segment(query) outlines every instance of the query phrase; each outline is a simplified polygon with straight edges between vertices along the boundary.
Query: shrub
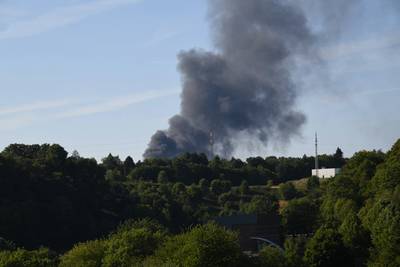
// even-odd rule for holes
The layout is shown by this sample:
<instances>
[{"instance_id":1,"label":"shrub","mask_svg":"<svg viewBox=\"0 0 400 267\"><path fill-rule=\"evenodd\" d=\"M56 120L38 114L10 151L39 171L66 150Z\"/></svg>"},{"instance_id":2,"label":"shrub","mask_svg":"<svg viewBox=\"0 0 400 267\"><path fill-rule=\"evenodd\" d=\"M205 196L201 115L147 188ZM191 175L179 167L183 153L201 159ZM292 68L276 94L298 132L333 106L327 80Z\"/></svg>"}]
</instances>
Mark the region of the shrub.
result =
<instances>
[{"instance_id":1,"label":"shrub","mask_svg":"<svg viewBox=\"0 0 400 267\"><path fill-rule=\"evenodd\" d=\"M282 251L276 248L269 246L267 246L262 249L259 254L259 259L262 267L285 267L286 265L285 259L284 255Z\"/></svg>"},{"instance_id":2,"label":"shrub","mask_svg":"<svg viewBox=\"0 0 400 267\"><path fill-rule=\"evenodd\" d=\"M216 266L221 267L228 266L230 267L239 266L243 258L238 242L237 235L233 232L232 232L214 224L208 224L206 225L197 226L185 233L170 238L155 254L155 256L151 261L158 262L172 266L199 267L207 266L210 267Z\"/></svg>"},{"instance_id":3,"label":"shrub","mask_svg":"<svg viewBox=\"0 0 400 267\"><path fill-rule=\"evenodd\" d=\"M22 249L18 249L13 251L4 251L0 252L0 266L3 267L57 267L57 259L55 254L51 252L46 248L39 248L41 249L30 251Z\"/></svg>"},{"instance_id":4,"label":"shrub","mask_svg":"<svg viewBox=\"0 0 400 267\"><path fill-rule=\"evenodd\" d=\"M69 251L61 257L60 267L95 267L102 266L102 261L105 255L106 247L107 243L103 240L96 240L94 241L90 241L85 243L81 243L76 245Z\"/></svg>"}]
</instances>

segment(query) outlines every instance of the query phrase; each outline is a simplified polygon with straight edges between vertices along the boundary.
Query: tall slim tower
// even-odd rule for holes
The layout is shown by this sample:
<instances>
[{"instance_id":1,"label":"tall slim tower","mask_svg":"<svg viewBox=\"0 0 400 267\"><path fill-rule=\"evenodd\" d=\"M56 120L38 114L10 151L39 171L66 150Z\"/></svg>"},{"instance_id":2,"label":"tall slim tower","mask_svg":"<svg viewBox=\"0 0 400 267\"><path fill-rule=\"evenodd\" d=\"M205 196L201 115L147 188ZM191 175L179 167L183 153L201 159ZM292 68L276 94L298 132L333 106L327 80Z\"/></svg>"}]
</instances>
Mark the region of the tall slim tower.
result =
<instances>
[{"instance_id":1,"label":"tall slim tower","mask_svg":"<svg viewBox=\"0 0 400 267\"><path fill-rule=\"evenodd\" d=\"M210 149L209 154L209 158L210 160L213 159L214 155L214 135L213 131L210 131L210 136L208 137L210 137L209 141Z\"/></svg>"},{"instance_id":2,"label":"tall slim tower","mask_svg":"<svg viewBox=\"0 0 400 267\"><path fill-rule=\"evenodd\" d=\"M315 165L316 175L318 178L319 174L319 170L318 155L318 142L317 131L315 134Z\"/></svg>"}]
</instances>

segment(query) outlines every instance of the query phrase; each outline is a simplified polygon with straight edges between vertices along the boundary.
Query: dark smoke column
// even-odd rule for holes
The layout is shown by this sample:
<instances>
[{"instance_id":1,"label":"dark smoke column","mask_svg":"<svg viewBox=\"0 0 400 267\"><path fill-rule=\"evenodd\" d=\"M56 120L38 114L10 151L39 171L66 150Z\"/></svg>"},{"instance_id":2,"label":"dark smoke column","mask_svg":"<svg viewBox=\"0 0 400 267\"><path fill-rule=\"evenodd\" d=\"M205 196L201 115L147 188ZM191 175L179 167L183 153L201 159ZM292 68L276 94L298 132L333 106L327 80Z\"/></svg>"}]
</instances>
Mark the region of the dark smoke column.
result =
<instances>
[{"instance_id":1,"label":"dark smoke column","mask_svg":"<svg viewBox=\"0 0 400 267\"><path fill-rule=\"evenodd\" d=\"M314 40L307 26L305 17L299 9L281 0L210 0L210 21L216 53L197 50L186 51L179 54L179 69L182 75L183 87L180 114L170 119L168 129L154 134L144 154L144 158L163 157L173 157L184 152L199 152L208 153L210 132L213 132L216 152L224 156L230 156L234 151L235 145L241 141L241 137L245 136L257 141L262 145L266 145L274 138L288 142L292 136L298 133L300 127L305 121L305 115L294 110L297 92L291 77L295 66L294 59L308 55L313 44Z\"/></svg>"}]
</instances>

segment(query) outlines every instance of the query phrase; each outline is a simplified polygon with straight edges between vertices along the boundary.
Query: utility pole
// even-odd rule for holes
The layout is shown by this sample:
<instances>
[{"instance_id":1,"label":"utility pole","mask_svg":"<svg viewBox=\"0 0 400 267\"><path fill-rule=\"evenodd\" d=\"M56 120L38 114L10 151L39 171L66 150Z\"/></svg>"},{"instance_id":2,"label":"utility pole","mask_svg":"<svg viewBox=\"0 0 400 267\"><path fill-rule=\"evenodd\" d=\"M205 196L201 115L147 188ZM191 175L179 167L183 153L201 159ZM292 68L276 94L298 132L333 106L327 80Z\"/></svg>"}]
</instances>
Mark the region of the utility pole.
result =
<instances>
[{"instance_id":1,"label":"utility pole","mask_svg":"<svg viewBox=\"0 0 400 267\"><path fill-rule=\"evenodd\" d=\"M318 142L317 131L315 134L315 164L316 176L319 177L319 170L318 155Z\"/></svg>"}]
</instances>

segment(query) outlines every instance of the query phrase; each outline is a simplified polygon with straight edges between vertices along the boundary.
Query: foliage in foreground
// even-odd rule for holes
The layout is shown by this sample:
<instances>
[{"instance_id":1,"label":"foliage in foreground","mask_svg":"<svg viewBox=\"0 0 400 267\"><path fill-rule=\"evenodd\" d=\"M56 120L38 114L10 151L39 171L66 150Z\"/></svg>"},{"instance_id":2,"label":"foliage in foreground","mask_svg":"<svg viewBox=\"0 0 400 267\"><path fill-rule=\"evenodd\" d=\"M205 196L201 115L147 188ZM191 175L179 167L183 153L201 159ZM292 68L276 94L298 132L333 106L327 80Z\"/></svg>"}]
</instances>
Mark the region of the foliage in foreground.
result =
<instances>
[{"instance_id":1,"label":"foliage in foreground","mask_svg":"<svg viewBox=\"0 0 400 267\"><path fill-rule=\"evenodd\" d=\"M41 249L30 251L22 249L0 251L0 266L3 267L53 267L57 266L57 258L55 253L51 252L45 248L41 248Z\"/></svg>"},{"instance_id":2,"label":"foliage in foreground","mask_svg":"<svg viewBox=\"0 0 400 267\"><path fill-rule=\"evenodd\" d=\"M400 267L400 139L387 154L377 151L362 151L355 154L345 165L341 174L333 179L321 182L314 177L307 180L307 186L302 190L291 184L281 185L278 193L269 186L261 188L244 181L237 188L224 176L214 180L201 179L198 184L188 185L170 182L173 177L166 171L159 173L157 182L124 181L118 173L118 167L109 173L111 166L121 166L110 159L103 164L108 166L105 174L106 180L92 180L89 172L97 170L94 162L70 158L68 173L72 174L85 165L89 169L66 182L66 177L55 172L65 156L57 147L46 149L57 153L38 153L33 158L45 158L46 164L40 166L39 161L22 156L17 159L9 158L8 150L0 156L0 169L14 179L0 179L1 183L9 188L20 188L21 178L35 168L26 181L32 187L32 193L26 186L22 192L39 203L30 202L23 198L17 198L2 187L5 196L0 207L1 214L5 214L13 208L23 208L24 213L13 213L24 218L46 206L45 212L53 213L59 204L69 202L56 194L63 193L64 183L76 183L77 187L72 187L68 196L91 189L89 203L81 202L89 196L78 194L75 205L86 205L79 212L94 209L89 217L85 214L82 223L100 217L103 223L109 220L109 227L122 218L114 220L116 214L132 214L159 219L164 227L150 220L129 221L107 236L78 244L60 257L44 248L29 251L19 248L11 242L0 238L0 266L14 267L65 266L204 266L299 267L359 266L378 267L383 266ZM284 253L272 247L265 247L257 257L248 257L241 252L235 233L213 224L197 224L216 214L233 214L239 212L272 213L278 210L281 216L283 232L286 236ZM28 243L34 241L34 233L24 236L16 231L23 226L8 224L17 221L13 216L3 216L0 225L0 233L11 233L20 238L26 238ZM184 221L186 225L195 222L196 226L184 231L168 232L175 221ZM40 186L47 186L46 190L55 190L52 196L56 200L50 206L46 195L41 198L36 194L42 192ZM81 228L69 228L61 237L66 238L66 234L80 233L92 226L88 224ZM44 172L50 177L44 182L35 175ZM68 209L59 214L55 221L67 218ZM112 200L110 209L101 209L110 204L105 200L112 196L117 198ZM109 192L100 200L95 198L99 192ZM35 229L37 217L33 216L31 229ZM278 205L278 196L284 204ZM218 160L210 165L217 167ZM78 168L75 161L83 165ZM41 242L49 240L47 235ZM5 205L5 198L11 206ZM50 231L56 231L56 224ZM129 208L132 203L135 209ZM21 166L31 166L26 169Z\"/></svg>"},{"instance_id":3,"label":"foliage in foreground","mask_svg":"<svg viewBox=\"0 0 400 267\"><path fill-rule=\"evenodd\" d=\"M152 255L157 248L163 243L166 237L166 231L161 225L149 220L135 221L137 222L130 221L122 225L106 239L86 242L77 245L61 257L60 267L88 266L93 267L99 266L106 267L125 267L133 266L140 263L148 256Z\"/></svg>"},{"instance_id":4,"label":"foliage in foreground","mask_svg":"<svg viewBox=\"0 0 400 267\"><path fill-rule=\"evenodd\" d=\"M190 230L182 234L170 238L156 253L154 258L161 263L169 264L173 266L185 266L189 267L212 266L240 266L242 255L237 239L237 235L214 224L208 224L201 226L197 226Z\"/></svg>"}]
</instances>

